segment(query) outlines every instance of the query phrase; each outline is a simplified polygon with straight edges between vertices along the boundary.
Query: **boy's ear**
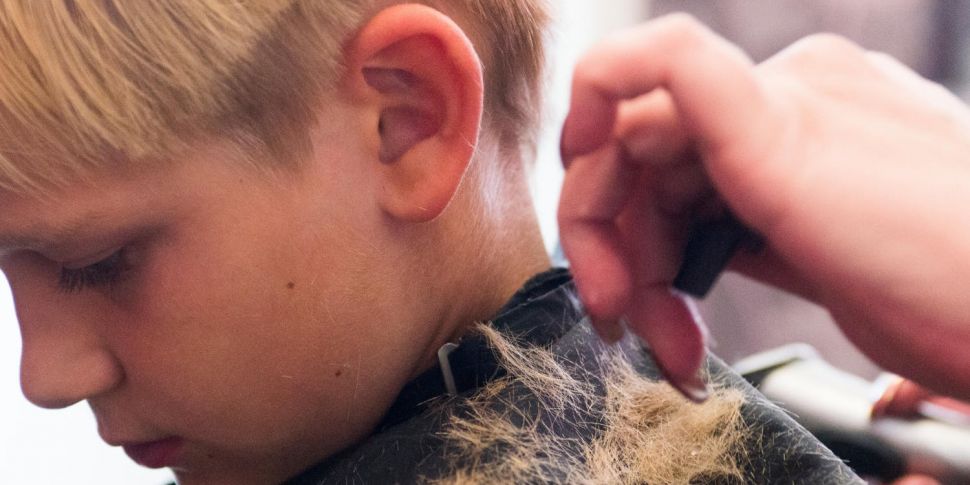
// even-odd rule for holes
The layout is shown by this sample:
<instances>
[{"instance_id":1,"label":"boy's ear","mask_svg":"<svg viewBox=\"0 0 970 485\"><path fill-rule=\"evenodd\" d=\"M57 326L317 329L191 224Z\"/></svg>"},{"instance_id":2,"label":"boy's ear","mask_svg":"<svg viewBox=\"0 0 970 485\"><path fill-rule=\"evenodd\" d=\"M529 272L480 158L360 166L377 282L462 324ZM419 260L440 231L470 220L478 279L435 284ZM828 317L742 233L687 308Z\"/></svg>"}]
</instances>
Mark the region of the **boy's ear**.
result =
<instances>
[{"instance_id":1,"label":"boy's ear","mask_svg":"<svg viewBox=\"0 0 970 485\"><path fill-rule=\"evenodd\" d=\"M380 203L384 212L397 219L412 222L425 222L436 218L448 205L460 184L477 145L483 110L483 76L480 60L468 38L457 24L436 10L421 5L405 4L384 9L368 22L352 41L348 51L348 81L355 97L373 114L373 131L378 142L372 157L380 166L381 186Z\"/></svg>"}]
</instances>

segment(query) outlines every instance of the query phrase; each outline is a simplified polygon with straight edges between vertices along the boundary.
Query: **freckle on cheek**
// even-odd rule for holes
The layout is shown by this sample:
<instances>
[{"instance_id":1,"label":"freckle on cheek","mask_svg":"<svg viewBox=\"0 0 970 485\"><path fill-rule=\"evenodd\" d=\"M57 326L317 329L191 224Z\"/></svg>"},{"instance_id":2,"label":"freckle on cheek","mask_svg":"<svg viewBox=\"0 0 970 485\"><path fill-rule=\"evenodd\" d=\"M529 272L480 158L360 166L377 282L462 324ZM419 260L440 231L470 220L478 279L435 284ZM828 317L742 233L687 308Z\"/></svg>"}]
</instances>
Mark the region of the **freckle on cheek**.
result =
<instances>
[{"instance_id":1,"label":"freckle on cheek","mask_svg":"<svg viewBox=\"0 0 970 485\"><path fill-rule=\"evenodd\" d=\"M294 282L290 282L286 285L287 289L293 290L295 287L296 286Z\"/></svg>"},{"instance_id":2,"label":"freckle on cheek","mask_svg":"<svg viewBox=\"0 0 970 485\"><path fill-rule=\"evenodd\" d=\"M340 377L341 376L343 372L342 369L336 371L335 374L336 377Z\"/></svg>"}]
</instances>

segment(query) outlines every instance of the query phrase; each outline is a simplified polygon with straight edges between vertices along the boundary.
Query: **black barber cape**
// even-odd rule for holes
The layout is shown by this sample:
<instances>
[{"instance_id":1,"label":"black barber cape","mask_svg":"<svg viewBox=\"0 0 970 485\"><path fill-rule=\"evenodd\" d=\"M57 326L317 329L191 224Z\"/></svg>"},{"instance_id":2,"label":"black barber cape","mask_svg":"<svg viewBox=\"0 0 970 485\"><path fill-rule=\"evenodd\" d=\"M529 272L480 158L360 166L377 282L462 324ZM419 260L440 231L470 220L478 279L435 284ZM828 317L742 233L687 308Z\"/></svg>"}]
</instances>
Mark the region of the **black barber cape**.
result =
<instances>
[{"instance_id":1,"label":"black barber cape","mask_svg":"<svg viewBox=\"0 0 970 485\"><path fill-rule=\"evenodd\" d=\"M440 366L436 366L407 385L376 432L362 443L323 462L288 481L285 485L416 483L450 475L456 468L453 457L447 458L448 443L441 432L449 413L460 412L462 399L490 380L503 375L501 366L481 336L466 336L449 358L459 397L431 406L427 402L447 392ZM810 434L715 357L709 355L707 364L711 380L743 391L746 401L742 408L743 419L753 432L747 441L747 456L743 463L746 474L745 483L790 483L823 484L864 483L836 457ZM489 325L526 343L547 347L568 366L582 367L583 363L595 360L582 358L606 349L588 325L568 271L557 268L534 277L510 300ZM589 440L601 432L595 425L597 410L590 408L588 416L559 421L548 427L548 431L572 439ZM621 345L637 371L652 380L660 380L660 374L648 353L635 339L626 338ZM514 405L527 408L538 404L517 397ZM501 400L496 406L513 405Z\"/></svg>"}]
</instances>

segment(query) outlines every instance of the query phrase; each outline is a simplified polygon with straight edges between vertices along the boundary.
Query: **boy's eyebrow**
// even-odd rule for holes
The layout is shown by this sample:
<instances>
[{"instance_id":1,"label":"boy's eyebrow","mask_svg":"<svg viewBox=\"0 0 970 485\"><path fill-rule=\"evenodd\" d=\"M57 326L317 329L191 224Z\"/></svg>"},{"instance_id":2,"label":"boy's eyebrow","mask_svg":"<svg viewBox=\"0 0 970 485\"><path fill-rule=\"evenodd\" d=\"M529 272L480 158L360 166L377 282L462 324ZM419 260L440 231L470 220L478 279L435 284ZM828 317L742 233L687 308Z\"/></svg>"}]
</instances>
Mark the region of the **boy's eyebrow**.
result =
<instances>
[{"instance_id":1,"label":"boy's eyebrow","mask_svg":"<svg viewBox=\"0 0 970 485\"><path fill-rule=\"evenodd\" d=\"M59 247L70 241L78 239L86 231L107 218L105 214L96 212L87 212L82 215L52 224L36 223L30 224L24 233L5 234L0 231L0 248L6 249L13 248L23 248L46 249Z\"/></svg>"}]
</instances>

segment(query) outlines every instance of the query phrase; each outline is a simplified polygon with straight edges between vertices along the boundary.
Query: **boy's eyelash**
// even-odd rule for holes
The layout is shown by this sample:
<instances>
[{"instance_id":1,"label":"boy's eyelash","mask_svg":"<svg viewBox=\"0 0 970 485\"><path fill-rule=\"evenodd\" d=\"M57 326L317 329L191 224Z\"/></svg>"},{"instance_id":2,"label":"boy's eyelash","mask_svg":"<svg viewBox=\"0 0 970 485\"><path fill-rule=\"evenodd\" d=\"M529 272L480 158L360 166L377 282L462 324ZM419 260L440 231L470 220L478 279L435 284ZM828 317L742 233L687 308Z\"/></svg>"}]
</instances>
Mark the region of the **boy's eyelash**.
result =
<instances>
[{"instance_id":1,"label":"boy's eyelash","mask_svg":"<svg viewBox=\"0 0 970 485\"><path fill-rule=\"evenodd\" d=\"M124 256L124 248L102 260L82 268L74 269L62 268L58 284L60 290L70 293L76 293L88 288L94 288L109 287L119 281L124 272L128 269Z\"/></svg>"}]
</instances>

